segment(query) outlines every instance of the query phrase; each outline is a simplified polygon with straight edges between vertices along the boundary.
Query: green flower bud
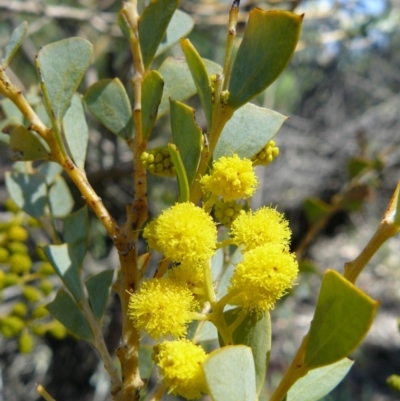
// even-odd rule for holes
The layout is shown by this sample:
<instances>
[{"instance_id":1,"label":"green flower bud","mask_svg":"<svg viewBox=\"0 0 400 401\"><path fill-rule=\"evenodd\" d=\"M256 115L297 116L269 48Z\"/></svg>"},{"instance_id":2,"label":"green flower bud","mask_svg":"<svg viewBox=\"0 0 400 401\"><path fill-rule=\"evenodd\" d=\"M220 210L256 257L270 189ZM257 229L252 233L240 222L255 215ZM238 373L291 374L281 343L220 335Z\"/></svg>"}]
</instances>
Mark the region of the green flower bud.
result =
<instances>
[{"instance_id":1,"label":"green flower bud","mask_svg":"<svg viewBox=\"0 0 400 401\"><path fill-rule=\"evenodd\" d=\"M14 305L11 312L11 315L23 318L27 315L28 311L28 309L27 305L21 302L18 302L14 304Z\"/></svg>"},{"instance_id":2,"label":"green flower bud","mask_svg":"<svg viewBox=\"0 0 400 401\"><path fill-rule=\"evenodd\" d=\"M32 266L32 261L28 255L24 254L17 253L10 256L8 261L9 265L10 272L17 274L23 274L29 272Z\"/></svg>"},{"instance_id":3,"label":"green flower bud","mask_svg":"<svg viewBox=\"0 0 400 401\"><path fill-rule=\"evenodd\" d=\"M24 321L18 317L14 316L7 316L0 319L0 331L3 336L7 338L11 338L16 336L21 332L25 325Z\"/></svg>"},{"instance_id":4,"label":"green flower bud","mask_svg":"<svg viewBox=\"0 0 400 401\"><path fill-rule=\"evenodd\" d=\"M22 242L18 241L13 241L9 243L8 242L7 247L12 254L20 253L21 254L28 254L29 250L27 246L27 245Z\"/></svg>"},{"instance_id":5,"label":"green flower bud","mask_svg":"<svg viewBox=\"0 0 400 401\"><path fill-rule=\"evenodd\" d=\"M27 222L28 226L34 228L40 228L41 226L41 224L39 220L34 218L30 216L29 215Z\"/></svg>"},{"instance_id":6,"label":"green flower bud","mask_svg":"<svg viewBox=\"0 0 400 401\"><path fill-rule=\"evenodd\" d=\"M41 295L39 291L36 287L30 286L25 286L22 293L24 297L27 301L31 303L35 303L39 301L41 299Z\"/></svg>"},{"instance_id":7,"label":"green flower bud","mask_svg":"<svg viewBox=\"0 0 400 401\"><path fill-rule=\"evenodd\" d=\"M225 202L218 200L214 207L214 216L219 222L227 227L230 227L232 223L238 216L243 208L243 205L239 204L234 201Z\"/></svg>"},{"instance_id":8,"label":"green flower bud","mask_svg":"<svg viewBox=\"0 0 400 401\"><path fill-rule=\"evenodd\" d=\"M39 259L45 261L47 261L47 259L44 252L42 248L42 246L37 246L36 251L36 253Z\"/></svg>"},{"instance_id":9,"label":"green flower bud","mask_svg":"<svg viewBox=\"0 0 400 401\"><path fill-rule=\"evenodd\" d=\"M67 328L62 324L59 322L55 320L54 320L51 325L48 329L49 334L50 334L55 338L61 340L65 338L67 336L68 332Z\"/></svg>"},{"instance_id":10,"label":"green flower bud","mask_svg":"<svg viewBox=\"0 0 400 401\"><path fill-rule=\"evenodd\" d=\"M3 270L0 270L0 289L4 288L4 280L5 274Z\"/></svg>"},{"instance_id":11,"label":"green flower bud","mask_svg":"<svg viewBox=\"0 0 400 401\"><path fill-rule=\"evenodd\" d=\"M55 271L52 265L48 262L44 262L42 263L41 263L38 269L38 273L42 275L48 276L49 275L55 274Z\"/></svg>"},{"instance_id":12,"label":"green flower bud","mask_svg":"<svg viewBox=\"0 0 400 401\"><path fill-rule=\"evenodd\" d=\"M32 333L37 336L41 337L45 335L48 329L47 324L35 324L30 327Z\"/></svg>"},{"instance_id":13,"label":"green flower bud","mask_svg":"<svg viewBox=\"0 0 400 401\"><path fill-rule=\"evenodd\" d=\"M49 315L49 311L44 307L46 306L41 305L33 309L32 313L32 317L36 319L39 319L45 317Z\"/></svg>"},{"instance_id":14,"label":"green flower bud","mask_svg":"<svg viewBox=\"0 0 400 401\"><path fill-rule=\"evenodd\" d=\"M19 350L21 354L27 354L31 352L33 350L34 346L34 340L32 336L26 331L24 331L19 338L18 342L19 346Z\"/></svg>"},{"instance_id":15,"label":"green flower bud","mask_svg":"<svg viewBox=\"0 0 400 401\"><path fill-rule=\"evenodd\" d=\"M14 225L13 224L8 231L8 239L12 241L19 241L23 242L27 240L29 235L28 231L24 228L20 226Z\"/></svg>"},{"instance_id":16,"label":"green flower bud","mask_svg":"<svg viewBox=\"0 0 400 401\"><path fill-rule=\"evenodd\" d=\"M20 209L19 208L15 202L10 198L7 198L4 203L4 206L6 210L15 214L19 212Z\"/></svg>"},{"instance_id":17,"label":"green flower bud","mask_svg":"<svg viewBox=\"0 0 400 401\"><path fill-rule=\"evenodd\" d=\"M6 248L2 247L0 247L0 263L4 263L7 262L9 256L9 252Z\"/></svg>"},{"instance_id":18,"label":"green flower bud","mask_svg":"<svg viewBox=\"0 0 400 401\"><path fill-rule=\"evenodd\" d=\"M396 391L400 392L400 376L398 375L393 374L387 378L386 382L390 388L391 388Z\"/></svg>"},{"instance_id":19,"label":"green flower bud","mask_svg":"<svg viewBox=\"0 0 400 401\"><path fill-rule=\"evenodd\" d=\"M9 274L5 274L3 280L3 288L5 288L17 284L19 280L19 278L16 274L12 273L7 273Z\"/></svg>"},{"instance_id":20,"label":"green flower bud","mask_svg":"<svg viewBox=\"0 0 400 401\"><path fill-rule=\"evenodd\" d=\"M50 281L46 279L42 279L40 282L39 287L42 292L45 296L49 295L53 290L53 285Z\"/></svg>"},{"instance_id":21,"label":"green flower bud","mask_svg":"<svg viewBox=\"0 0 400 401\"><path fill-rule=\"evenodd\" d=\"M176 174L168 149L165 147L158 147L142 153L141 158L142 163L144 167L152 173L156 175L168 177L174 177Z\"/></svg>"}]
</instances>

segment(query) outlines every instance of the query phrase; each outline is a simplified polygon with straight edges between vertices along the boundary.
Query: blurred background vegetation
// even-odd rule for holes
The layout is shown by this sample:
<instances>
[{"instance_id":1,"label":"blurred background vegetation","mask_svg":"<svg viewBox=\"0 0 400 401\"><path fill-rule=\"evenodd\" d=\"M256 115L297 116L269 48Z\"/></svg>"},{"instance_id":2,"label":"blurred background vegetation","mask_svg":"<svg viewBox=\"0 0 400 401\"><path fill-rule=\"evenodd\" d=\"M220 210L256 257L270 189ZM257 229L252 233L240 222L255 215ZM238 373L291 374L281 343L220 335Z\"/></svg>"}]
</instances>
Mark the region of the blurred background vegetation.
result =
<instances>
[{"instance_id":1,"label":"blurred background vegetation","mask_svg":"<svg viewBox=\"0 0 400 401\"><path fill-rule=\"evenodd\" d=\"M275 139L281 150L280 157L265 169L260 169L261 185L253 201L254 206L275 205L288 216L294 233L293 246L304 258L299 285L273 311L273 350L268 379L263 398L268 400L268 387L275 387L309 325L322 274L327 267L342 270L345 262L355 258L373 232L400 177L400 0L241 0L237 45L246 23L248 11L253 8L294 10L305 15L301 40L291 63L278 80L256 100L259 104L276 110L290 117ZM13 81L34 99L39 93L37 76L33 61L40 46L71 36L81 36L94 45L93 61L80 88L81 92L99 79L118 76L130 91L131 59L129 48L116 23L116 16L122 2L114 0L48 0L0 1L0 47L5 48L13 29L25 20L29 22L29 33L8 71ZM0 337L0 401L36 400L35 383L41 382L58 401L109 400L106 376L90 346L69 336L61 340L46 334L29 355L20 355L16 340ZM358 284L370 295L383 301L377 319L363 346L354 355L356 362L347 378L325 401L395 401L400 395L386 385L386 378L393 373L400 374L400 335L396 327L400 314L400 239L394 238L380 250L361 277ZM86 168L89 180L114 216L122 219L132 191L131 154L119 140L89 117L90 141ZM180 8L191 15L196 26L189 37L203 57L222 63L226 33L227 14L232 0L181 0ZM86 262L88 266L116 267L117 259L101 225L93 218L90 255ZM173 181L149 176L151 215L175 202L177 189ZM3 206L7 196L4 186L4 172L11 168L11 151L0 140L0 221L11 219ZM120 319L117 301L110 302L105 329L110 350L118 345ZM307 212L315 204L328 210L330 205L336 205L322 226L315 230ZM170 141L168 116L158 121L150 148ZM6 313L16 294L4 291L0 315ZM38 232L30 229L31 238L26 243L32 248L38 241ZM178 45L168 52L171 57L183 56ZM10 112L1 99L1 122ZM71 186L78 208L84 205L77 191ZM195 97L188 102L198 109L199 101ZM204 118L199 111L196 119L204 127ZM164 53L152 66L156 68L164 58Z\"/></svg>"}]
</instances>

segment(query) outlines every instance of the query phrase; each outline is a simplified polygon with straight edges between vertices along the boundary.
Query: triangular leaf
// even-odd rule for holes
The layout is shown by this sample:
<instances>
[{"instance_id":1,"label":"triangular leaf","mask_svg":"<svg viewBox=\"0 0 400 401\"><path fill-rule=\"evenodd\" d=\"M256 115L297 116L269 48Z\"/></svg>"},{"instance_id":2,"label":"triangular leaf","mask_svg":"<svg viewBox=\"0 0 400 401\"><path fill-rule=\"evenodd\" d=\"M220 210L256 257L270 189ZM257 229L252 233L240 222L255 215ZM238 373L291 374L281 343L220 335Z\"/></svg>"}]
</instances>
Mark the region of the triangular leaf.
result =
<instances>
[{"instance_id":1,"label":"triangular leaf","mask_svg":"<svg viewBox=\"0 0 400 401\"><path fill-rule=\"evenodd\" d=\"M332 391L342 380L346 375L352 366L354 362L346 358L345 358L335 363L321 368L310 370L306 376L299 379L290 389L287 394L287 401L317 401Z\"/></svg>"},{"instance_id":2,"label":"triangular leaf","mask_svg":"<svg viewBox=\"0 0 400 401\"><path fill-rule=\"evenodd\" d=\"M68 186L62 176L57 176L54 182L51 186L48 193L48 197L50 209L51 213L54 218L60 218L64 217L70 213L74 205L74 200L72 196Z\"/></svg>"},{"instance_id":3,"label":"triangular leaf","mask_svg":"<svg viewBox=\"0 0 400 401\"><path fill-rule=\"evenodd\" d=\"M83 170L85 161L89 135L89 131L85 116L85 113L83 105L82 98L79 94L74 94L70 105L63 119L63 126L65 138L72 157L75 163L79 169Z\"/></svg>"},{"instance_id":4,"label":"triangular leaf","mask_svg":"<svg viewBox=\"0 0 400 401\"><path fill-rule=\"evenodd\" d=\"M202 59L197 51L188 39L181 39L180 43L185 56L186 61L188 65L194 82L199 95L203 110L206 118L208 129L210 128L212 120L212 95L210 78L207 71Z\"/></svg>"},{"instance_id":5,"label":"triangular leaf","mask_svg":"<svg viewBox=\"0 0 400 401\"><path fill-rule=\"evenodd\" d=\"M143 64L146 70L148 69L165 34L168 25L178 5L179 0L151 0L150 4L145 8L140 17L139 22L139 39L142 52Z\"/></svg>"},{"instance_id":6,"label":"triangular leaf","mask_svg":"<svg viewBox=\"0 0 400 401\"><path fill-rule=\"evenodd\" d=\"M83 294L83 290L82 290L79 272L79 266L77 262L75 252L72 244L64 244L60 245L50 245L42 248L46 256L46 257L71 293L78 302L82 300Z\"/></svg>"},{"instance_id":7,"label":"triangular leaf","mask_svg":"<svg viewBox=\"0 0 400 401\"><path fill-rule=\"evenodd\" d=\"M129 99L124 87L119 79L107 79L101 80L92 85L85 94L84 99L91 113L108 129L115 134L126 140L132 137L132 111Z\"/></svg>"},{"instance_id":8,"label":"triangular leaf","mask_svg":"<svg viewBox=\"0 0 400 401\"><path fill-rule=\"evenodd\" d=\"M47 187L43 178L38 175L16 172L6 172L5 176L5 180L8 192L13 200L18 206L20 208L33 217L38 219L43 215L45 207L47 203Z\"/></svg>"},{"instance_id":9,"label":"triangular leaf","mask_svg":"<svg viewBox=\"0 0 400 401\"><path fill-rule=\"evenodd\" d=\"M358 345L366 335L371 325L379 304L368 296L338 273L332 270L327 270L322 283L314 317L311 324L304 362L309 369L313 369L335 363L350 354Z\"/></svg>"},{"instance_id":10,"label":"triangular leaf","mask_svg":"<svg viewBox=\"0 0 400 401\"><path fill-rule=\"evenodd\" d=\"M69 294L62 289L57 292L56 297L53 302L46 305L46 307L52 315L73 333L77 336L88 341L93 341L93 336L90 328L84 315Z\"/></svg>"},{"instance_id":11,"label":"triangular leaf","mask_svg":"<svg viewBox=\"0 0 400 401\"><path fill-rule=\"evenodd\" d=\"M197 124L195 120L195 111L190 107L180 102L171 100L171 126L172 138L179 151L185 169L189 187L192 185L199 162L201 151L202 130Z\"/></svg>"},{"instance_id":12,"label":"triangular leaf","mask_svg":"<svg viewBox=\"0 0 400 401\"><path fill-rule=\"evenodd\" d=\"M81 38L76 37L59 41L45 46L40 49L37 60L40 70L41 79L46 88L50 103L46 106L50 108L49 113L53 112L55 119L60 123L70 105L70 103L73 95L77 89L90 63L92 55L92 45L87 41Z\"/></svg>"},{"instance_id":13,"label":"triangular leaf","mask_svg":"<svg viewBox=\"0 0 400 401\"><path fill-rule=\"evenodd\" d=\"M169 24L165 35L157 50L155 57L163 53L180 40L180 38L184 37L193 30L194 22L190 15L178 9L174 13Z\"/></svg>"},{"instance_id":14,"label":"triangular leaf","mask_svg":"<svg viewBox=\"0 0 400 401\"><path fill-rule=\"evenodd\" d=\"M161 101L164 83L162 77L158 71L153 70L146 75L142 83L142 133L144 139L148 139L155 123L157 117L157 113L159 105Z\"/></svg>"},{"instance_id":15,"label":"triangular leaf","mask_svg":"<svg viewBox=\"0 0 400 401\"><path fill-rule=\"evenodd\" d=\"M15 29L12 34L9 42L5 49L5 54L1 61L1 66L4 70L8 65L15 54L21 45L26 35L28 28L28 23L25 21Z\"/></svg>"},{"instance_id":16,"label":"triangular leaf","mask_svg":"<svg viewBox=\"0 0 400 401\"><path fill-rule=\"evenodd\" d=\"M244 106L235 112L230 120L226 124L217 143L214 153L214 160L224 156L230 156L236 153L241 158L246 158L250 159L260 151L276 134L287 117L284 116L274 111L257 106L249 103Z\"/></svg>"},{"instance_id":17,"label":"triangular leaf","mask_svg":"<svg viewBox=\"0 0 400 401\"><path fill-rule=\"evenodd\" d=\"M170 155L172 161L175 168L178 181L179 189L179 202L185 202L189 201L190 193L189 185L188 180L183 162L178 149L174 144L168 144L168 148Z\"/></svg>"},{"instance_id":18,"label":"triangular leaf","mask_svg":"<svg viewBox=\"0 0 400 401\"><path fill-rule=\"evenodd\" d=\"M182 101L192 96L196 93L196 88L188 66L184 58L174 58L168 57L162 64L159 69L159 71L164 81L164 89L162 99L158 111L158 118L164 115L168 110L170 106L169 99ZM215 74L222 71L222 67L216 63L209 60L203 59L203 61L208 71L209 75Z\"/></svg>"},{"instance_id":19,"label":"triangular leaf","mask_svg":"<svg viewBox=\"0 0 400 401\"><path fill-rule=\"evenodd\" d=\"M114 272L113 270L105 270L93 276L86 280L86 286L89 294L89 298L90 302L95 318L100 321L104 313L105 308L107 303L110 289Z\"/></svg>"},{"instance_id":20,"label":"triangular leaf","mask_svg":"<svg viewBox=\"0 0 400 401\"><path fill-rule=\"evenodd\" d=\"M49 154L46 148L38 137L31 131L27 130L24 126L17 124L13 124L3 128L3 132L8 134L10 138L9 144L12 152L13 152L13 160L25 161L44 160L49 159Z\"/></svg>"},{"instance_id":21,"label":"triangular leaf","mask_svg":"<svg viewBox=\"0 0 400 401\"><path fill-rule=\"evenodd\" d=\"M261 313L249 313L232 334L234 345L246 345L251 348L254 359L256 378L256 388L257 394L259 394L264 384L271 351L271 324L269 312L265 311ZM241 307L224 312L224 316L228 326L233 323L242 311Z\"/></svg>"},{"instance_id":22,"label":"triangular leaf","mask_svg":"<svg viewBox=\"0 0 400 401\"><path fill-rule=\"evenodd\" d=\"M298 41L303 17L289 12L280 10L266 11L256 8L250 11L248 24L242 41L233 64L229 86L230 97L227 105L234 110L242 106L271 84L280 74L289 62L292 56Z\"/></svg>"},{"instance_id":23,"label":"triangular leaf","mask_svg":"<svg viewBox=\"0 0 400 401\"><path fill-rule=\"evenodd\" d=\"M213 401L251 401L256 400L255 371L252 353L250 348L245 346L227 346L212 352L203 365L207 384Z\"/></svg>"}]
</instances>

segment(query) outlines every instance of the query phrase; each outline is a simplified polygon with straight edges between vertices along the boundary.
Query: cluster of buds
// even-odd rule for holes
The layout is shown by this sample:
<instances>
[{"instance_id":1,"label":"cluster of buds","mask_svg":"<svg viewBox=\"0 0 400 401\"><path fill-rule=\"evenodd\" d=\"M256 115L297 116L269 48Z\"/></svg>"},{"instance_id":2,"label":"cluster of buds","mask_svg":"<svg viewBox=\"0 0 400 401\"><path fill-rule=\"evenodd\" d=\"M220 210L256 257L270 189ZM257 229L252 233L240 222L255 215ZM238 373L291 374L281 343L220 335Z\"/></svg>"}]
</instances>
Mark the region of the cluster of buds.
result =
<instances>
[{"instance_id":1,"label":"cluster of buds","mask_svg":"<svg viewBox=\"0 0 400 401\"><path fill-rule=\"evenodd\" d=\"M175 168L171 159L170 154L168 148L164 147L158 147L142 153L141 158L142 163L145 168L153 174L156 175L166 177L172 177L176 176Z\"/></svg>"},{"instance_id":2,"label":"cluster of buds","mask_svg":"<svg viewBox=\"0 0 400 401\"><path fill-rule=\"evenodd\" d=\"M29 243L29 232L23 225L38 226L38 222L26 216L10 198L5 203L6 209L10 212L7 216L7 221L3 221L0 226L0 291L8 287L19 286L22 295L11 303L7 314L0 316L0 334L7 338L18 338L19 350L22 354L31 352L34 346L34 339L33 335L42 336L48 333L56 338L64 338L67 334L67 329L59 322L51 318L47 309L43 306L46 297L54 291L52 276L56 275L53 268L45 259L40 247L35 254L30 254Z\"/></svg>"},{"instance_id":3,"label":"cluster of buds","mask_svg":"<svg viewBox=\"0 0 400 401\"><path fill-rule=\"evenodd\" d=\"M259 151L256 155L252 157L252 161L254 166L258 165L262 165L265 166L269 164L278 157L279 153L279 149L276 145L276 143L272 140L271 139L264 147L261 151Z\"/></svg>"},{"instance_id":4,"label":"cluster of buds","mask_svg":"<svg viewBox=\"0 0 400 401\"><path fill-rule=\"evenodd\" d=\"M221 200L217 200L214 206L214 215L217 220L218 221L225 226L229 228L232 224L234 220L238 217L240 213L243 209L243 204L238 203L234 201L225 202Z\"/></svg>"}]
</instances>

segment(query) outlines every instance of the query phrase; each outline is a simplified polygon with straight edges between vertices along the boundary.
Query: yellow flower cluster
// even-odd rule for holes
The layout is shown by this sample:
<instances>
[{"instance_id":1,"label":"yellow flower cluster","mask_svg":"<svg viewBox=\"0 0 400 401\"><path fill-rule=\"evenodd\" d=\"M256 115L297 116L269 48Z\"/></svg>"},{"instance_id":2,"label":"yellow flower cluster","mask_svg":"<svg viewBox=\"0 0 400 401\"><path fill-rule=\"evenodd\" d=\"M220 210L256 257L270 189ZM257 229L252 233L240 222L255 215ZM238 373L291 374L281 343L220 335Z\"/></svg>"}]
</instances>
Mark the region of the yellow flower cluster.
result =
<instances>
[{"instance_id":1,"label":"yellow flower cluster","mask_svg":"<svg viewBox=\"0 0 400 401\"><path fill-rule=\"evenodd\" d=\"M255 212L249 211L247 213L243 212L234 220L231 229L231 234L237 246L244 251L247 251L253 249L266 243L273 243L280 244L287 249L291 236L291 231L289 227L288 222L281 213L270 207L262 207Z\"/></svg>"},{"instance_id":2,"label":"yellow flower cluster","mask_svg":"<svg viewBox=\"0 0 400 401\"><path fill-rule=\"evenodd\" d=\"M220 201L222 200L217 200L214 207L214 212L215 218L225 226L227 227L231 227L232 223L239 215L243 208L243 205L239 204L234 201L226 202Z\"/></svg>"},{"instance_id":3,"label":"yellow flower cluster","mask_svg":"<svg viewBox=\"0 0 400 401\"><path fill-rule=\"evenodd\" d=\"M246 309L253 310L264 310L273 308L276 301L290 288L298 273L298 264L293 254L288 252L291 232L287 221L282 214L270 207L263 207L255 212L242 212L234 221L231 228L231 234L234 242L243 252L243 259L237 266L231 279L228 291L239 292L236 296L231 299L230 303L241 306Z\"/></svg>"},{"instance_id":4,"label":"yellow flower cluster","mask_svg":"<svg viewBox=\"0 0 400 401\"><path fill-rule=\"evenodd\" d=\"M236 267L229 286L228 291L241 291L238 295L231 299L230 304L241 305L244 309L255 310L262 310L273 309L275 302L284 295L286 291L290 288L298 273L298 265L294 255L282 249L281 245L274 243L268 243L257 247L245 253L242 261Z\"/></svg>"},{"instance_id":5,"label":"yellow flower cluster","mask_svg":"<svg viewBox=\"0 0 400 401\"><path fill-rule=\"evenodd\" d=\"M168 388L168 392L173 394L182 396L189 400L201 398L202 394L207 393L208 391L202 366L207 357L205 351L199 346L195 345L188 340L179 340L181 341L164 342L154 347L153 359L160 369L165 383Z\"/></svg>"},{"instance_id":6,"label":"yellow flower cluster","mask_svg":"<svg viewBox=\"0 0 400 401\"><path fill-rule=\"evenodd\" d=\"M230 157L222 157L213 163L212 169L209 175L203 176L200 181L204 194L210 194L218 197L222 197L224 201L231 201L243 198L248 198L252 196L257 187L257 180L251 160L246 159L240 159L236 154Z\"/></svg>"},{"instance_id":7,"label":"yellow flower cluster","mask_svg":"<svg viewBox=\"0 0 400 401\"><path fill-rule=\"evenodd\" d=\"M150 248L152 248L164 254L169 260L190 264L200 264L205 261L209 260L215 251L216 246L217 232L215 224L210 216L201 208L189 202L179 203L166 210L156 219L146 226L143 236L147 241Z\"/></svg>"},{"instance_id":8,"label":"yellow flower cluster","mask_svg":"<svg viewBox=\"0 0 400 401\"><path fill-rule=\"evenodd\" d=\"M128 314L133 324L138 331L145 330L152 338L156 339L169 336L180 338L186 334L187 328L187 324L193 320L192 314L198 309L198 305L191 291L183 285L165 277L152 279L144 282L138 291L130 297L128 308Z\"/></svg>"}]
</instances>

